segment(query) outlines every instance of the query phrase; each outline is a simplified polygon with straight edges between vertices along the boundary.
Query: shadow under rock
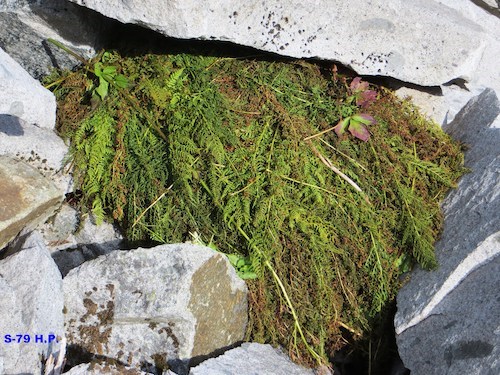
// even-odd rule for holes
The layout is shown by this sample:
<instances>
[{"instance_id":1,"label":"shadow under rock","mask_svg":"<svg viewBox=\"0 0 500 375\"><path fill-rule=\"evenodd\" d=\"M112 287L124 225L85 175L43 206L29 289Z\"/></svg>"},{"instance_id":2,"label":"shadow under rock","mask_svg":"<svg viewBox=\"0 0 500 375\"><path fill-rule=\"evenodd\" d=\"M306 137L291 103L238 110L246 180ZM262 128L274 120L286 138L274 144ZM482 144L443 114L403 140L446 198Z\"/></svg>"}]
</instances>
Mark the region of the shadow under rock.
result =
<instances>
[{"instance_id":1,"label":"shadow under rock","mask_svg":"<svg viewBox=\"0 0 500 375\"><path fill-rule=\"evenodd\" d=\"M63 278L73 269L78 267L85 262L92 260L116 250L125 251L134 249L127 246L127 242L122 240L114 240L106 242L96 243L78 244L76 248L69 248L60 250L52 253L52 257L62 275Z\"/></svg>"},{"instance_id":2,"label":"shadow under rock","mask_svg":"<svg viewBox=\"0 0 500 375\"><path fill-rule=\"evenodd\" d=\"M7 114L0 114L0 132L5 134L9 136L24 136L24 130L18 117Z\"/></svg>"}]
</instances>

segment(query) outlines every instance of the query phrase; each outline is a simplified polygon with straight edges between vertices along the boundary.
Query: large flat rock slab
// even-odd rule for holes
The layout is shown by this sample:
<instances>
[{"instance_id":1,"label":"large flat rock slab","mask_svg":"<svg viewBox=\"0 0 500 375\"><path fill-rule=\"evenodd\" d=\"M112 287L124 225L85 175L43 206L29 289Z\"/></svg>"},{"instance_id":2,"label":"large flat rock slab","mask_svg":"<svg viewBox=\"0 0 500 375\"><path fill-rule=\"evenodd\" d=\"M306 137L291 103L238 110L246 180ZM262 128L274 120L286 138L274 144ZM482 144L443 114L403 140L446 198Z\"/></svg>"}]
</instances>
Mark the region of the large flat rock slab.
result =
<instances>
[{"instance_id":1,"label":"large flat rock slab","mask_svg":"<svg viewBox=\"0 0 500 375\"><path fill-rule=\"evenodd\" d=\"M472 75L487 46L486 35L480 25L472 21L456 10L433 0L415 0L410 2L399 0L321 0L309 1L249 0L245 1L223 0L209 0L205 1L181 0L168 1L156 0L145 1L133 0L122 0L111 2L96 0L70 0L125 23L132 23L147 27L168 36L177 38L227 41L287 56L302 58L317 58L338 61L355 70L358 74L391 76L397 79L422 85L438 85L459 77L467 78Z\"/></svg>"},{"instance_id":2,"label":"large flat rock slab","mask_svg":"<svg viewBox=\"0 0 500 375\"><path fill-rule=\"evenodd\" d=\"M235 343L243 339L247 320L246 286L243 280L239 279L226 257L210 248L187 244L163 245L148 249L141 248L128 251L116 251L87 262L69 272L64 279L65 311L65 324L69 344L78 346L86 353L112 358L136 368L146 364L165 370L167 365L184 367L191 358L206 355Z\"/></svg>"},{"instance_id":3,"label":"large flat rock slab","mask_svg":"<svg viewBox=\"0 0 500 375\"><path fill-rule=\"evenodd\" d=\"M63 199L61 191L49 180L40 174L38 170L27 164L9 157L0 155L0 249L6 246L8 242L15 238L24 228L26 230L33 229L51 216L60 205Z\"/></svg>"},{"instance_id":4,"label":"large flat rock slab","mask_svg":"<svg viewBox=\"0 0 500 375\"><path fill-rule=\"evenodd\" d=\"M406 367L410 369L412 374L443 374L462 373L482 375L500 373L500 323L498 289L500 258L500 129L492 126L500 112L500 103L493 90L488 89L471 100L445 129L455 138L468 145L469 149L465 154L465 165L472 171L461 178L457 188L448 195L443 204L445 219L443 235L436 245L436 252L439 268L431 272L415 269L411 274L409 282L400 290L397 299L398 310L395 319L395 327L400 355Z\"/></svg>"}]
</instances>

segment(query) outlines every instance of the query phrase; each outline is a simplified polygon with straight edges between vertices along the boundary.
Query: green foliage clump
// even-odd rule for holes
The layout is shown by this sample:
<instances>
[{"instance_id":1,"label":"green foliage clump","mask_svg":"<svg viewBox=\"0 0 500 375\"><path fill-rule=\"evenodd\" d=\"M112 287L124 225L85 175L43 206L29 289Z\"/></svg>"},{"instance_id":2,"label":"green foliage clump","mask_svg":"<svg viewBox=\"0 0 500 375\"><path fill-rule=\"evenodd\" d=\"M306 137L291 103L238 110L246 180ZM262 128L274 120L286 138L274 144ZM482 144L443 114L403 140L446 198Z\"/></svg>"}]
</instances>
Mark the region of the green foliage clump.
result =
<instances>
[{"instance_id":1,"label":"green foliage clump","mask_svg":"<svg viewBox=\"0 0 500 375\"><path fill-rule=\"evenodd\" d=\"M435 125L422 118L410 103L396 99L390 92L380 88L376 102L363 110L376 118L377 124L367 127L372 136L366 142L328 130L342 119L349 91L347 80L315 65L303 62L274 62L187 55L148 55L124 58L115 53L106 55L106 64L113 67L113 73L127 77L129 84L121 89L110 87L104 100L98 102L90 94L101 83L87 68L73 73L53 86L59 101L59 130L70 140L76 184L83 193L83 202L101 221L109 213L121 225L129 239L169 243L190 240L193 232L204 242L212 241L223 252L236 255L232 261L257 279L247 280L250 290L250 309L249 339L285 345L294 359L302 363L323 362L346 342L346 338L360 338L369 332L371 321L396 294L400 274L414 259L426 268L436 267L433 245L441 227L439 201L463 172L461 150ZM341 171L360 188L361 192L332 170L332 166Z\"/></svg>"}]
</instances>

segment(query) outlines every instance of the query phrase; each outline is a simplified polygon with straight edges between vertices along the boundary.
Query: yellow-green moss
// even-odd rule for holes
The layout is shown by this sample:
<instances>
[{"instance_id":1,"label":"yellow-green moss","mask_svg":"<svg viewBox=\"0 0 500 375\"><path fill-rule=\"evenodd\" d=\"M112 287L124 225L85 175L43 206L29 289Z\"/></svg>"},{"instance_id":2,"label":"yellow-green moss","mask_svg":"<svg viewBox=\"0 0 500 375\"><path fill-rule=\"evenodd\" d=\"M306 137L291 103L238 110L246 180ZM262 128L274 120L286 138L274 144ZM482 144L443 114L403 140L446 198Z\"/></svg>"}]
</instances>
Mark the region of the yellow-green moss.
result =
<instances>
[{"instance_id":1,"label":"yellow-green moss","mask_svg":"<svg viewBox=\"0 0 500 375\"><path fill-rule=\"evenodd\" d=\"M248 281L250 295L248 339L285 345L294 359L302 363L313 363L317 352L323 362L346 343L342 335L360 338L370 330L371 319L394 297L398 287L398 277L415 259L426 268L435 267L433 244L441 228L439 201L463 172L460 148L434 124L422 118L410 103L401 101L388 91L379 88L379 99L367 110L379 123L370 127L371 139L366 143L349 136L341 139L331 131L307 141L303 139L334 126L340 119L348 88L345 77L335 77L315 65L299 61L286 63L184 55L148 55L132 58L122 58L116 54L107 54L104 62L129 78L131 85L127 90L111 89L103 103L92 99L90 93L97 83L92 74L84 70L73 73L53 86L59 102L59 130L70 139L77 186L83 193L83 203L102 219L108 213L121 225L130 239L174 242L190 240L190 233L196 233L205 241L214 243L221 251L249 256L259 279ZM362 188L362 195L326 166L319 156L327 159ZM294 320L288 301L293 305L296 315ZM301 341L299 327L309 348ZM284 289L291 300L284 299Z\"/></svg>"}]
</instances>

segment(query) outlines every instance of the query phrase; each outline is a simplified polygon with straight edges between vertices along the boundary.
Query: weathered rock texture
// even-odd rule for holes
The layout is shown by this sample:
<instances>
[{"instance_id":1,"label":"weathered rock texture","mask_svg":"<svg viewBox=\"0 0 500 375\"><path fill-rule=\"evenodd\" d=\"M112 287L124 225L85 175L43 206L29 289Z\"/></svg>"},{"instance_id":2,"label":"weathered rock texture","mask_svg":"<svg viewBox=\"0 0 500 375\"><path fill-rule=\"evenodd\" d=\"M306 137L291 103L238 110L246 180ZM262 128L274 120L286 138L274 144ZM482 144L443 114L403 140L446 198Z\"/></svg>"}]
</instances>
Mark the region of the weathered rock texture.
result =
<instances>
[{"instance_id":1,"label":"weathered rock texture","mask_svg":"<svg viewBox=\"0 0 500 375\"><path fill-rule=\"evenodd\" d=\"M143 363L153 364L161 368L168 364L204 355L242 340L247 320L246 309L246 286L223 255L205 247L186 245L164 245L149 249L139 249L128 251L116 251L88 262L73 270L64 278L64 288L66 313L65 321L69 344L77 345L87 352L113 358L133 366Z\"/></svg>"},{"instance_id":2,"label":"weathered rock texture","mask_svg":"<svg viewBox=\"0 0 500 375\"><path fill-rule=\"evenodd\" d=\"M15 116L0 114L0 155L9 155L23 160L36 168L44 175L50 177L62 169L65 157L68 151L68 148L63 141L52 129L44 128L31 124ZM0 98L4 96L0 93Z\"/></svg>"},{"instance_id":3,"label":"weathered rock texture","mask_svg":"<svg viewBox=\"0 0 500 375\"><path fill-rule=\"evenodd\" d=\"M434 0L453 9L472 22L481 26L486 32L483 40L486 46L478 61L476 68L466 82L455 80L439 87L430 88L414 87L399 87L407 85L401 82L391 82L395 87L399 96L411 96L415 104L421 108L424 114L430 117L439 124L444 125L449 124L470 99L480 94L487 88L492 88L500 97L500 71L497 67L500 53L500 12L489 12L476 5L482 2L479 0ZM496 120L495 127L500 127L500 120Z\"/></svg>"},{"instance_id":4,"label":"weathered rock texture","mask_svg":"<svg viewBox=\"0 0 500 375\"><path fill-rule=\"evenodd\" d=\"M81 55L89 57L95 53L94 47L97 37L102 30L102 23L96 21L93 12L70 3L65 0L9 0L0 2L0 46L28 72L37 79L50 73L53 68L71 68L78 64L77 60L47 41L49 37L63 43Z\"/></svg>"},{"instance_id":5,"label":"weathered rock texture","mask_svg":"<svg viewBox=\"0 0 500 375\"><path fill-rule=\"evenodd\" d=\"M55 187L53 183L45 178L34 168L24 163L6 156L0 156L0 250L23 230L34 229L37 225L42 223L54 213L61 203L63 199L61 192Z\"/></svg>"},{"instance_id":6,"label":"weathered rock texture","mask_svg":"<svg viewBox=\"0 0 500 375\"><path fill-rule=\"evenodd\" d=\"M413 374L443 374L447 373L492 374L500 373L500 337L498 333L500 328L500 301L498 297L498 278L500 267L500 187L500 129L490 127L500 112L500 104L493 90L485 90L482 94L470 101L446 129L455 138L470 146L465 157L465 163L472 171L461 179L457 189L449 194L444 203L445 225L442 237L436 245L436 253L440 266L438 270L429 272L417 269L412 272L410 280L398 294L398 310L395 320L398 348L403 361Z\"/></svg>"},{"instance_id":7,"label":"weathered rock texture","mask_svg":"<svg viewBox=\"0 0 500 375\"><path fill-rule=\"evenodd\" d=\"M34 124L40 127L53 129L55 125L56 107L56 101L53 94L41 86L41 84L31 77L22 67L0 48L0 114L6 114L18 117L30 124Z\"/></svg>"},{"instance_id":8,"label":"weathered rock texture","mask_svg":"<svg viewBox=\"0 0 500 375\"><path fill-rule=\"evenodd\" d=\"M285 2L277 0L253 0L242 2L227 0L191 1L187 0L157 1L122 0L111 3L97 0L70 0L125 23L134 23L153 29L171 37L230 41L238 44L293 57L312 57L338 61L361 74L389 76L422 85L438 85L458 77L469 78L473 72L486 46L482 28L456 11L433 0L417 0L409 2L400 0L374 0L369 2L361 0L318 0L306 2L295 0Z\"/></svg>"},{"instance_id":9,"label":"weathered rock texture","mask_svg":"<svg viewBox=\"0 0 500 375\"><path fill-rule=\"evenodd\" d=\"M231 375L235 374L242 375L253 375L257 374L276 375L310 375L315 374L313 370L304 368L295 364L282 352L278 349L274 349L272 346L255 343L244 343L240 347L227 351L221 356L204 361L199 365L190 369L190 375Z\"/></svg>"},{"instance_id":10,"label":"weathered rock texture","mask_svg":"<svg viewBox=\"0 0 500 375\"><path fill-rule=\"evenodd\" d=\"M46 358L51 353L55 353L57 346L54 342L47 342L55 336L64 337L62 277L44 245L38 233L34 232L23 243L20 251L0 261L0 312L1 322L0 369L2 374L42 374L42 356ZM14 342L6 343L6 335L11 335ZM21 342L17 342L17 334L23 335Z\"/></svg>"},{"instance_id":11,"label":"weathered rock texture","mask_svg":"<svg viewBox=\"0 0 500 375\"><path fill-rule=\"evenodd\" d=\"M69 149L60 137L54 132L56 109L55 98L53 94L41 86L39 82L34 79L16 62L0 48L0 155L8 155L25 161L39 170L43 175L52 179L61 192L65 193L71 190L71 177L62 171L63 161Z\"/></svg>"}]
</instances>

